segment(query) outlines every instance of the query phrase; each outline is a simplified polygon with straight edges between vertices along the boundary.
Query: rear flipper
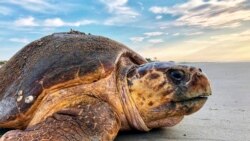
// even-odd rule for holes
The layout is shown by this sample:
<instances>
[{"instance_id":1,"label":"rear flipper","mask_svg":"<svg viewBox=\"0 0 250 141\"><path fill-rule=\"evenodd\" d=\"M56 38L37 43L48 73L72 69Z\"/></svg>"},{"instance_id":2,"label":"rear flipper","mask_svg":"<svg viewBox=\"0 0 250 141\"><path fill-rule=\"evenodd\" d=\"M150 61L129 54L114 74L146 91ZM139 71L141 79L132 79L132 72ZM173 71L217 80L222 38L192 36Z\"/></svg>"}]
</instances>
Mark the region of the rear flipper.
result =
<instances>
[{"instance_id":1,"label":"rear flipper","mask_svg":"<svg viewBox=\"0 0 250 141\"><path fill-rule=\"evenodd\" d=\"M107 141L114 140L120 128L120 122L116 114L115 114L107 103L95 100L95 102L88 104L80 106L62 110L56 113L49 117L44 121L36 125L29 127L23 131L21 130L15 130L7 132L0 140L1 141L90 141L100 141L98 140Z\"/></svg>"}]
</instances>

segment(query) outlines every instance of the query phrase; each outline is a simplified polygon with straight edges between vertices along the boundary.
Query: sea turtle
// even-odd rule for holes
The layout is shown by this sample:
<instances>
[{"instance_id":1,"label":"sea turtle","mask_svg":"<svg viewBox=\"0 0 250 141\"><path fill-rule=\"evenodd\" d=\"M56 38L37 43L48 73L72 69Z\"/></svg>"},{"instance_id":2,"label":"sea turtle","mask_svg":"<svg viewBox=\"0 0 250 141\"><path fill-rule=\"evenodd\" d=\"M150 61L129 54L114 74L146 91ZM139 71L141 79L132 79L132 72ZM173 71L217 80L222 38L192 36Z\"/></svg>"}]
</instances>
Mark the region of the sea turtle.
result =
<instances>
[{"instance_id":1,"label":"sea turtle","mask_svg":"<svg viewBox=\"0 0 250 141\"><path fill-rule=\"evenodd\" d=\"M34 141L74 140L78 141L83 140L113 140L119 131L124 130L133 130L148 131L154 128L173 126L180 122L184 116L195 112L201 108L211 93L209 81L199 68L184 65L180 65L170 62L148 62L142 57L127 47L117 42L107 38L99 36L89 35L73 30L69 32L56 33L42 38L31 43L26 46L7 62L0 70L0 127L15 129L6 133L1 137L0 141L17 141L21 140Z\"/></svg>"}]
</instances>

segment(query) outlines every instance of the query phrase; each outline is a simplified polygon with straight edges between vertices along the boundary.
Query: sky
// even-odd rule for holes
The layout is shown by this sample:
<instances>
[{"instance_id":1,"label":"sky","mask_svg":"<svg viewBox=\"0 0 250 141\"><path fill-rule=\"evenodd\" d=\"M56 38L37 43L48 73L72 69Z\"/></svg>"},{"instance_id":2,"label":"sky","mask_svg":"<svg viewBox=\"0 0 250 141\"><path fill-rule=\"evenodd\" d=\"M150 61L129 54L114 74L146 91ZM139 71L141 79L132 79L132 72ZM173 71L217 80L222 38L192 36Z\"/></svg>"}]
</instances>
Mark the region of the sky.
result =
<instances>
[{"instance_id":1,"label":"sky","mask_svg":"<svg viewBox=\"0 0 250 141\"><path fill-rule=\"evenodd\" d=\"M146 58L156 58L161 61L202 62L223 62L250 61L250 0L62 0L0 0L0 60L7 60L11 57L27 44L44 36L57 32L66 32L72 29L87 33L109 37L126 45Z\"/></svg>"}]
</instances>

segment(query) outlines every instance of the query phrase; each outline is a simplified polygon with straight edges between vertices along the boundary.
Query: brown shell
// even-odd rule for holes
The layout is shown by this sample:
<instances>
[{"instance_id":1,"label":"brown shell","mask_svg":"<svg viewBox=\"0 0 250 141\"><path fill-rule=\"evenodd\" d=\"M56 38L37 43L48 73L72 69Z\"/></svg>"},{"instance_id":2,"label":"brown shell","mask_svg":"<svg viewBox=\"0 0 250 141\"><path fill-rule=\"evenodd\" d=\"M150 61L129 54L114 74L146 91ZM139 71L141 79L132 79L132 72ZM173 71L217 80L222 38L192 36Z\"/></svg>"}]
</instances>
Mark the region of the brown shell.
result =
<instances>
[{"instance_id":1,"label":"brown shell","mask_svg":"<svg viewBox=\"0 0 250 141\"><path fill-rule=\"evenodd\" d=\"M16 102L17 106L11 110L13 115L18 113L27 111L32 104L24 102L28 96L33 96L35 100L44 89L48 89L55 86L61 87L59 85L68 82L67 85L78 85L79 82L84 83L90 83L92 82L108 76L115 68L116 64L121 56L125 55L131 58L140 64L147 62L140 56L125 46L107 38L99 36L87 35L83 33L75 31L72 31L67 33L56 33L42 38L31 43L26 46L7 62L0 70L0 100L10 97L17 99L21 93L24 98L20 101ZM4 119L0 119L0 121L4 121ZM79 81L72 81L76 79ZM7 118L12 118L8 116Z\"/></svg>"}]
</instances>

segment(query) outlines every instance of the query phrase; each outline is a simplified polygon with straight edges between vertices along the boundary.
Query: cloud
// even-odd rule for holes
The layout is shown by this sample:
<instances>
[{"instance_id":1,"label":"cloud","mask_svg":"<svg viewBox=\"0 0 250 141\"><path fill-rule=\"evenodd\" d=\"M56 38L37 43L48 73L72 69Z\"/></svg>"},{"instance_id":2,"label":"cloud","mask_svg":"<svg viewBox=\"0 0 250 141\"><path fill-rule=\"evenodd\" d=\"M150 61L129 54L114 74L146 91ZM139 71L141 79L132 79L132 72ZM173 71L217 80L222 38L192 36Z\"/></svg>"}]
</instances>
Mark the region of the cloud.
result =
<instances>
[{"instance_id":1,"label":"cloud","mask_svg":"<svg viewBox=\"0 0 250 141\"><path fill-rule=\"evenodd\" d=\"M63 26L67 24L59 18L55 18L53 19L46 19L44 22L44 26L57 27Z\"/></svg>"},{"instance_id":2,"label":"cloud","mask_svg":"<svg viewBox=\"0 0 250 141\"><path fill-rule=\"evenodd\" d=\"M146 38L142 37L132 37L129 39L133 42L141 42Z\"/></svg>"},{"instance_id":3,"label":"cloud","mask_svg":"<svg viewBox=\"0 0 250 141\"><path fill-rule=\"evenodd\" d=\"M173 36L179 36L181 34L179 33L174 33Z\"/></svg>"},{"instance_id":4,"label":"cloud","mask_svg":"<svg viewBox=\"0 0 250 141\"><path fill-rule=\"evenodd\" d=\"M188 36L199 35L204 33L205 32L197 31L199 32L195 32L185 33L184 35Z\"/></svg>"},{"instance_id":5,"label":"cloud","mask_svg":"<svg viewBox=\"0 0 250 141\"><path fill-rule=\"evenodd\" d=\"M1 6L0 7L0 15L6 15L4 16L9 15L14 12L9 8Z\"/></svg>"},{"instance_id":6,"label":"cloud","mask_svg":"<svg viewBox=\"0 0 250 141\"><path fill-rule=\"evenodd\" d=\"M24 38L10 38L9 41L14 42L26 44L30 42L28 39Z\"/></svg>"},{"instance_id":7,"label":"cloud","mask_svg":"<svg viewBox=\"0 0 250 141\"><path fill-rule=\"evenodd\" d=\"M145 9L143 3L141 2L137 2L137 4L141 7L139 8L143 11Z\"/></svg>"},{"instance_id":8,"label":"cloud","mask_svg":"<svg viewBox=\"0 0 250 141\"><path fill-rule=\"evenodd\" d=\"M168 9L168 7L164 7L154 6L152 7L148 10L155 14L169 14L170 12Z\"/></svg>"},{"instance_id":9,"label":"cloud","mask_svg":"<svg viewBox=\"0 0 250 141\"><path fill-rule=\"evenodd\" d=\"M239 22L250 20L250 10L246 8L245 9L244 3L245 5L246 0L229 0L225 1L213 0L191 0L185 3L179 4L178 4L172 7L156 6L152 7L148 10L155 14L168 14L179 17L175 20L174 25L181 26L185 25L192 26L204 27L217 28L234 28L240 26Z\"/></svg>"},{"instance_id":10,"label":"cloud","mask_svg":"<svg viewBox=\"0 0 250 141\"><path fill-rule=\"evenodd\" d=\"M42 12L41 13L45 12L49 12L49 10L55 10L57 6L55 5L53 5L49 3L45 0L7 0L9 1L0 2L0 3L11 4L19 6L27 10L38 12Z\"/></svg>"},{"instance_id":11,"label":"cloud","mask_svg":"<svg viewBox=\"0 0 250 141\"><path fill-rule=\"evenodd\" d=\"M16 7L19 7L28 11L30 11L38 13L42 13L51 14L57 12L65 12L74 10L78 5L74 4L64 1L59 1L41 0L5 0L7 1L2 0L1 2L0 0L0 4L12 5Z\"/></svg>"},{"instance_id":12,"label":"cloud","mask_svg":"<svg viewBox=\"0 0 250 141\"><path fill-rule=\"evenodd\" d=\"M163 16L159 15L154 18L157 20L159 20L163 18L161 17Z\"/></svg>"},{"instance_id":13,"label":"cloud","mask_svg":"<svg viewBox=\"0 0 250 141\"><path fill-rule=\"evenodd\" d=\"M186 32L183 32L179 33L181 32L172 33L172 36L191 36L200 35L204 33L205 32L199 31L194 32L196 31L184 31ZM167 33L166 35L168 35Z\"/></svg>"},{"instance_id":14,"label":"cloud","mask_svg":"<svg viewBox=\"0 0 250 141\"><path fill-rule=\"evenodd\" d=\"M145 39L149 39L148 42L153 43L160 43L164 41L161 39L150 39L148 38L164 35L164 33L162 32L154 31L156 32L147 32L143 34L145 36L140 36L128 38L133 42L141 42Z\"/></svg>"},{"instance_id":15,"label":"cloud","mask_svg":"<svg viewBox=\"0 0 250 141\"><path fill-rule=\"evenodd\" d=\"M228 34L214 35L209 38L200 38L188 40L181 42L177 42L170 45L166 43L156 48L152 47L148 47L148 48L141 51L141 54L146 57L152 57L150 58L156 57L161 60L168 61L168 60L181 61L193 61L197 62L210 61L218 61L222 62L237 61L250 61L250 48L249 44L250 38L250 30L245 31L237 32Z\"/></svg>"},{"instance_id":16,"label":"cloud","mask_svg":"<svg viewBox=\"0 0 250 141\"><path fill-rule=\"evenodd\" d=\"M165 42L161 39L149 39L148 42L151 43L155 44Z\"/></svg>"},{"instance_id":17,"label":"cloud","mask_svg":"<svg viewBox=\"0 0 250 141\"><path fill-rule=\"evenodd\" d=\"M165 34L162 32L154 31L156 32L147 32L143 34L145 36L140 36L128 38L133 42L141 42L145 39L149 39L148 42L151 43L160 43L164 41L161 39L150 39L148 38L160 36Z\"/></svg>"},{"instance_id":18,"label":"cloud","mask_svg":"<svg viewBox=\"0 0 250 141\"><path fill-rule=\"evenodd\" d=\"M104 21L104 25L122 25L130 23L136 20L136 17L134 16L125 15L122 15L118 16L113 16L109 18L108 18Z\"/></svg>"},{"instance_id":19,"label":"cloud","mask_svg":"<svg viewBox=\"0 0 250 141\"><path fill-rule=\"evenodd\" d=\"M14 23L15 26L30 27L37 26L50 27L54 27L71 26L82 26L90 24L94 24L97 23L96 21L92 20L83 20L72 22L66 22L62 20L63 19L57 17L55 18L50 18L43 20L37 20L33 17L29 16L30 17L21 18L17 19Z\"/></svg>"},{"instance_id":20,"label":"cloud","mask_svg":"<svg viewBox=\"0 0 250 141\"><path fill-rule=\"evenodd\" d=\"M43 26L51 27L55 27L68 26L81 26L91 24L96 23L95 21L91 20L85 20L73 22L64 22L62 19L58 18L54 18L50 19L45 19Z\"/></svg>"},{"instance_id":21,"label":"cloud","mask_svg":"<svg viewBox=\"0 0 250 141\"><path fill-rule=\"evenodd\" d=\"M151 37L163 35L165 33L161 32L147 32L143 34L147 36L147 37Z\"/></svg>"},{"instance_id":22,"label":"cloud","mask_svg":"<svg viewBox=\"0 0 250 141\"><path fill-rule=\"evenodd\" d=\"M219 35L211 36L210 39L216 42L221 42L221 43L225 42L229 43L230 41L230 43L245 42L249 42L250 40L250 30L245 30L247 31L243 31L239 33L235 33L223 35Z\"/></svg>"},{"instance_id":23,"label":"cloud","mask_svg":"<svg viewBox=\"0 0 250 141\"><path fill-rule=\"evenodd\" d=\"M131 22L136 20L136 16L137 18L140 14L138 13L134 10L128 6L127 5L128 0L100 0L100 2L104 4L106 7L109 13L113 15L105 21L104 24L108 25L123 24Z\"/></svg>"},{"instance_id":24,"label":"cloud","mask_svg":"<svg viewBox=\"0 0 250 141\"><path fill-rule=\"evenodd\" d=\"M105 4L109 12L109 13L113 13L117 14L126 15L136 16L139 14L130 8L131 7L126 6L126 5L128 1L129 0L99 0L104 4Z\"/></svg>"},{"instance_id":25,"label":"cloud","mask_svg":"<svg viewBox=\"0 0 250 141\"><path fill-rule=\"evenodd\" d=\"M17 26L30 26L28 27L34 26L38 26L38 23L35 22L35 18L30 16L29 17L21 18L20 18L15 21L14 20L14 25Z\"/></svg>"}]
</instances>

